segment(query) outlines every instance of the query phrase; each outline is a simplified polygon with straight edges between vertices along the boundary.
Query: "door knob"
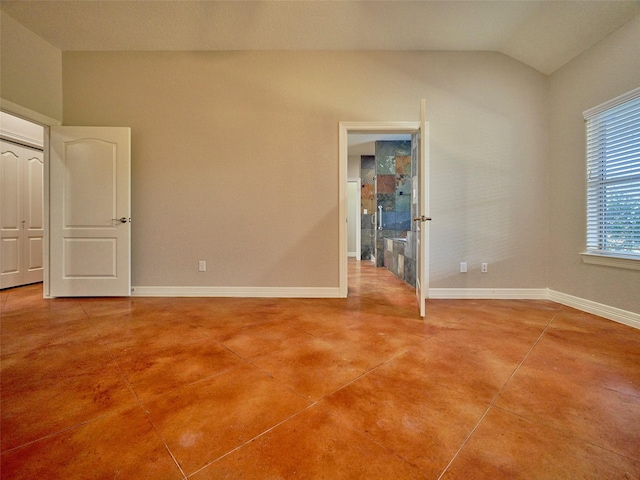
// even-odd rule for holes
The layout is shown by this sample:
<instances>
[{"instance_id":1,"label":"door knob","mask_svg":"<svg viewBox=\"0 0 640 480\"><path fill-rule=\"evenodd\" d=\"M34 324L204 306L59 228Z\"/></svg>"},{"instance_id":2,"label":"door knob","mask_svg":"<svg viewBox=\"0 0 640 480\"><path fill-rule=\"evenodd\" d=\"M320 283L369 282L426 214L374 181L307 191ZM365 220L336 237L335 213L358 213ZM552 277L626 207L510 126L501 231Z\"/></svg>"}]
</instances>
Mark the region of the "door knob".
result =
<instances>
[{"instance_id":1,"label":"door knob","mask_svg":"<svg viewBox=\"0 0 640 480\"><path fill-rule=\"evenodd\" d=\"M123 223L127 223L127 219L126 217L122 217L118 219L112 219L112 221Z\"/></svg>"},{"instance_id":2,"label":"door knob","mask_svg":"<svg viewBox=\"0 0 640 480\"><path fill-rule=\"evenodd\" d=\"M429 217L427 217L423 215L420 217L414 218L413 221L420 221L422 222L429 221L433 220Z\"/></svg>"}]
</instances>

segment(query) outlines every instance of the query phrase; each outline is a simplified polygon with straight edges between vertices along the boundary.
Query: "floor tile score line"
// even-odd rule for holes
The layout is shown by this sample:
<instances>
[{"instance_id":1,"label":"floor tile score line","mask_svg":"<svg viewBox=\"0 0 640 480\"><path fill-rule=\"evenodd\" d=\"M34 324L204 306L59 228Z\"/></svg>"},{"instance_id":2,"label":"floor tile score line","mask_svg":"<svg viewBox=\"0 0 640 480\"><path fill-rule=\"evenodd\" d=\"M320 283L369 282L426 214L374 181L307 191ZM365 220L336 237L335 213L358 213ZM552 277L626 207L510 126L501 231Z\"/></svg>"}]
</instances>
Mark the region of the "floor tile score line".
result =
<instances>
[{"instance_id":1,"label":"floor tile score line","mask_svg":"<svg viewBox=\"0 0 640 480\"><path fill-rule=\"evenodd\" d=\"M450 467L464 448L491 410L495 407L495 403L498 398L507 385L516 374L540 340L544 335L555 317L555 314L549 321L534 343L517 366L490 403L482 416L462 443L452 458L437 479L440 480L444 477Z\"/></svg>"}]
</instances>

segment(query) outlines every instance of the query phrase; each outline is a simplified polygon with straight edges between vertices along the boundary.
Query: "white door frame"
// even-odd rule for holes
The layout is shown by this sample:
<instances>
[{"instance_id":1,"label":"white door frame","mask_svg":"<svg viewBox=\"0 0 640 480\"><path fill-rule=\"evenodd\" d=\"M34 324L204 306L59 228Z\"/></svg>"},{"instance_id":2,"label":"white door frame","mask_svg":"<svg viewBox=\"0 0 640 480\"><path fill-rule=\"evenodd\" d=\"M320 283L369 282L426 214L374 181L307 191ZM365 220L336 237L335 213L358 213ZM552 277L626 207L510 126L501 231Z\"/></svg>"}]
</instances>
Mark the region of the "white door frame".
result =
<instances>
[{"instance_id":1,"label":"white door frame","mask_svg":"<svg viewBox=\"0 0 640 480\"><path fill-rule=\"evenodd\" d=\"M44 163L43 193L44 211L43 267L43 294L45 298L49 297L49 260L50 256L49 247L49 210L50 206L49 197L49 127L62 125L62 122L35 111L29 109L5 99L0 98L0 110L40 125L44 127L43 157Z\"/></svg>"},{"instance_id":2,"label":"white door frame","mask_svg":"<svg viewBox=\"0 0 640 480\"><path fill-rule=\"evenodd\" d=\"M378 134L401 133L408 134L419 133L420 129L420 122L339 122L339 129L339 249L340 253L339 260L339 296L346 299L348 292L348 281L347 258L348 254L347 239L347 178L348 170L348 135L351 133Z\"/></svg>"}]
</instances>

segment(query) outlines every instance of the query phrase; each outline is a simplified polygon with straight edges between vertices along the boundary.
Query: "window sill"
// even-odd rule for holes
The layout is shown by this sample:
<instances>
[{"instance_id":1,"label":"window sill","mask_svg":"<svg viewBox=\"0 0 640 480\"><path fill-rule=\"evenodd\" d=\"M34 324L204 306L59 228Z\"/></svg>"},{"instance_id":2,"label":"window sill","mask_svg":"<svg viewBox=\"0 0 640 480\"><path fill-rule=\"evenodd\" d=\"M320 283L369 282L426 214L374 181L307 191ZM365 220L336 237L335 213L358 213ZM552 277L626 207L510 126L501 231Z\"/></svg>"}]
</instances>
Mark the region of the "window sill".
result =
<instances>
[{"instance_id":1,"label":"window sill","mask_svg":"<svg viewBox=\"0 0 640 480\"><path fill-rule=\"evenodd\" d=\"M640 257L619 255L590 252L585 252L580 254L584 263L605 266L636 270L640 270Z\"/></svg>"}]
</instances>

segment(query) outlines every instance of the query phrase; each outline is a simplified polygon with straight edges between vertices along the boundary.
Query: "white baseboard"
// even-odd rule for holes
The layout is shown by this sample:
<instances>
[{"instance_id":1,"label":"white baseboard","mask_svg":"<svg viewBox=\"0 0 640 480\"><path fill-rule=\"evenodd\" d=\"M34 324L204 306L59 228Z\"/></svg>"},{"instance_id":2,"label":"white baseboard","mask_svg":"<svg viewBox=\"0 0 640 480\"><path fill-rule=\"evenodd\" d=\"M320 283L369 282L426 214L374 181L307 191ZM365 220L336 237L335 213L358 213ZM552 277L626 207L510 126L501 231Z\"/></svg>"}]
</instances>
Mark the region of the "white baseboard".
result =
<instances>
[{"instance_id":1,"label":"white baseboard","mask_svg":"<svg viewBox=\"0 0 640 480\"><path fill-rule=\"evenodd\" d=\"M535 289L513 288L497 288L429 288L429 298L436 299L548 299L548 289L544 288Z\"/></svg>"},{"instance_id":2,"label":"white baseboard","mask_svg":"<svg viewBox=\"0 0 640 480\"><path fill-rule=\"evenodd\" d=\"M429 298L434 299L540 299L553 301L585 312L590 313L636 328L640 329L640 314L624 310L548 289L549 288L533 289L507 289L441 288L430 288L429 293Z\"/></svg>"},{"instance_id":3,"label":"white baseboard","mask_svg":"<svg viewBox=\"0 0 640 480\"><path fill-rule=\"evenodd\" d=\"M548 299L555 302L606 318L632 327L640 329L640 314L635 313L599 303L552 290L548 290Z\"/></svg>"},{"instance_id":4,"label":"white baseboard","mask_svg":"<svg viewBox=\"0 0 640 480\"><path fill-rule=\"evenodd\" d=\"M522 289L518 288L430 288L429 293L429 298L434 299L511 299L550 300L585 312L594 314L635 328L640 329L640 314L595 302L545 288ZM134 286L132 290L132 296L139 297L243 297L266 298L340 298L339 288L329 287L191 287L169 286Z\"/></svg>"},{"instance_id":5,"label":"white baseboard","mask_svg":"<svg viewBox=\"0 0 640 480\"><path fill-rule=\"evenodd\" d=\"M172 286L133 286L131 296L144 297L244 297L267 298L339 298L339 288L327 287L200 287L194 286L190 287Z\"/></svg>"}]
</instances>

